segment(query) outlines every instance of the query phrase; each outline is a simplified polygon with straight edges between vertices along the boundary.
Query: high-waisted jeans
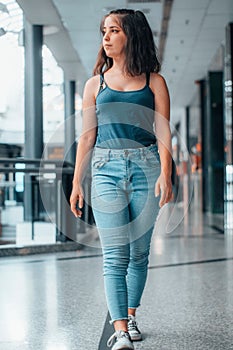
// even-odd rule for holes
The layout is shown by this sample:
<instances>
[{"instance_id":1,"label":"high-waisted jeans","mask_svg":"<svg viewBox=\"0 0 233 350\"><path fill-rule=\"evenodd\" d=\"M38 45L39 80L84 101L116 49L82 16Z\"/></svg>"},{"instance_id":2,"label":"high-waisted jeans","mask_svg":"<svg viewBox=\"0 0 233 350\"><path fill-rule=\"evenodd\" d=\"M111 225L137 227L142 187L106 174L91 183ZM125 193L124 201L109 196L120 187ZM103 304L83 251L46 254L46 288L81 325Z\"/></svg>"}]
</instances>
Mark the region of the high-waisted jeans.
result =
<instances>
[{"instance_id":1,"label":"high-waisted jeans","mask_svg":"<svg viewBox=\"0 0 233 350\"><path fill-rule=\"evenodd\" d=\"M160 161L157 146L153 145L135 149L112 149L94 148L92 162L92 207L101 242L103 253L103 262L105 289L108 306L112 321L126 319L128 318L128 308L137 308L140 304L141 297L146 283L151 238L154 226L159 210L159 198L155 196L155 184L160 172Z\"/></svg>"}]
</instances>

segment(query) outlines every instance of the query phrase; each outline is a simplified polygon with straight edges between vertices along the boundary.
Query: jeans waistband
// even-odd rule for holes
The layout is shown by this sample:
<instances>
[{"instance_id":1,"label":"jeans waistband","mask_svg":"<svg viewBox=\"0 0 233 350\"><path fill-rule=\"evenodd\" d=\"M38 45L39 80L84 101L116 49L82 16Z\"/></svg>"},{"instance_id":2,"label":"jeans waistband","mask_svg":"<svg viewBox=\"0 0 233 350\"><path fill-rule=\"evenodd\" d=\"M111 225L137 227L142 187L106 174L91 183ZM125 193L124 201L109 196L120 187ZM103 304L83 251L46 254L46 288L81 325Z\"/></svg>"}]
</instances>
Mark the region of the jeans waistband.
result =
<instances>
[{"instance_id":1,"label":"jeans waistband","mask_svg":"<svg viewBox=\"0 0 233 350\"><path fill-rule=\"evenodd\" d=\"M138 148L115 149L109 149L105 148L95 147L93 153L94 156L105 156L109 157L114 156L112 157L122 158L130 156L144 158L147 154L152 153L156 154L157 152L158 154L158 148L157 144L151 144L151 145Z\"/></svg>"}]
</instances>

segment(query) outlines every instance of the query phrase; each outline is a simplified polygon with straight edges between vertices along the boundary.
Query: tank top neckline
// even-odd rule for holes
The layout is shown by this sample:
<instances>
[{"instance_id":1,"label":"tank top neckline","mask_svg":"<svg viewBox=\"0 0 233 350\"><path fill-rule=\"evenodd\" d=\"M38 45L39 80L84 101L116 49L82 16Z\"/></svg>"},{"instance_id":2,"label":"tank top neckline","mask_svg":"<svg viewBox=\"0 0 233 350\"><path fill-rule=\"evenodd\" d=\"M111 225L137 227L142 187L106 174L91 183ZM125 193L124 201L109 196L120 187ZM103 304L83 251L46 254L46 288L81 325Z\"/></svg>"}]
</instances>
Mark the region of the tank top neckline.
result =
<instances>
[{"instance_id":1,"label":"tank top neckline","mask_svg":"<svg viewBox=\"0 0 233 350\"><path fill-rule=\"evenodd\" d=\"M146 84L142 88L134 90L128 90L126 91L114 89L110 87L109 86L104 79L104 73L100 74L100 89L99 93L105 90L106 89L108 89L114 92L119 93L135 93L144 91L147 87L148 87L151 92L153 92L152 91L149 85L149 79L147 75L146 80ZM103 84L105 84L105 87L103 87Z\"/></svg>"},{"instance_id":2,"label":"tank top neckline","mask_svg":"<svg viewBox=\"0 0 233 350\"><path fill-rule=\"evenodd\" d=\"M105 87L104 87L100 90L102 91L106 89L108 89L114 92L119 93L131 93L140 92L144 90L144 89L148 87L148 85L146 85L140 89L134 90L129 90L125 91L121 90L117 90L110 87L105 83Z\"/></svg>"}]
</instances>

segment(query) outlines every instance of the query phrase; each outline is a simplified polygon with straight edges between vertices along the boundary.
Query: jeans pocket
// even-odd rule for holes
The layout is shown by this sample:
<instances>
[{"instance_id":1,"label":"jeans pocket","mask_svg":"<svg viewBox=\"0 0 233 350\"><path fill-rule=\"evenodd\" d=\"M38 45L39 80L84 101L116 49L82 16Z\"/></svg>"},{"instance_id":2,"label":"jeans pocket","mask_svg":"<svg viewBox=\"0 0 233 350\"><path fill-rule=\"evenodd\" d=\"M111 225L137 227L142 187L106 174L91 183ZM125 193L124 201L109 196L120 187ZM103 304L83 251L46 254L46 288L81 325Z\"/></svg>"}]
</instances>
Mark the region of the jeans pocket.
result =
<instances>
[{"instance_id":1,"label":"jeans pocket","mask_svg":"<svg viewBox=\"0 0 233 350\"><path fill-rule=\"evenodd\" d=\"M160 157L157 151L155 154L154 152L151 152L147 154L146 157L146 162L151 166L159 166L160 164Z\"/></svg>"},{"instance_id":2,"label":"jeans pocket","mask_svg":"<svg viewBox=\"0 0 233 350\"><path fill-rule=\"evenodd\" d=\"M92 168L95 169L101 169L108 161L107 157L101 156L94 156L92 160Z\"/></svg>"}]
</instances>

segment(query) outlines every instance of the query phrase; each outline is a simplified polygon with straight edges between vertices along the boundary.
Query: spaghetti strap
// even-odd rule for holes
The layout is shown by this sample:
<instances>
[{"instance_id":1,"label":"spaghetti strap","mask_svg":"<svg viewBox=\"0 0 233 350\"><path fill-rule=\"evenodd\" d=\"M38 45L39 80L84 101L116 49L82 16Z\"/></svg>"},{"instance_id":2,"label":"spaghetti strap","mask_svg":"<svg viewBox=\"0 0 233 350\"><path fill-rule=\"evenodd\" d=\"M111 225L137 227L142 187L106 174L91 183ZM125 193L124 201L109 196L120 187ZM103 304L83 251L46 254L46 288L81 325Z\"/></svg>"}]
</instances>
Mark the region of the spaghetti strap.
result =
<instances>
[{"instance_id":1,"label":"spaghetti strap","mask_svg":"<svg viewBox=\"0 0 233 350\"><path fill-rule=\"evenodd\" d=\"M104 89L103 88L104 82L105 84L104 79L104 74L102 73L100 73L100 90Z\"/></svg>"},{"instance_id":2,"label":"spaghetti strap","mask_svg":"<svg viewBox=\"0 0 233 350\"><path fill-rule=\"evenodd\" d=\"M100 73L100 84L98 94L103 90L104 86L105 85L106 85L105 81L104 80L104 74L102 73Z\"/></svg>"},{"instance_id":3,"label":"spaghetti strap","mask_svg":"<svg viewBox=\"0 0 233 350\"><path fill-rule=\"evenodd\" d=\"M149 86L150 82L150 72L146 72L146 85Z\"/></svg>"}]
</instances>

